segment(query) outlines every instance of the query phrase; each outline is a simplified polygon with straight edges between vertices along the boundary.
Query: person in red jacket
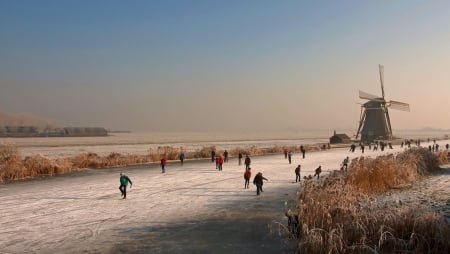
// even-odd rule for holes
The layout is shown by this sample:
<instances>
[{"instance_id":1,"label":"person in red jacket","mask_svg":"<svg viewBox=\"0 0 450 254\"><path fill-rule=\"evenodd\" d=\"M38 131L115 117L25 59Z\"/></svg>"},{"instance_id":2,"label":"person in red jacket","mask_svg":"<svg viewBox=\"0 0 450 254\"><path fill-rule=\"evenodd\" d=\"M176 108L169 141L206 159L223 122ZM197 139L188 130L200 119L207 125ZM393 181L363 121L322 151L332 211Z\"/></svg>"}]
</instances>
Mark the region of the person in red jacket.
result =
<instances>
[{"instance_id":1,"label":"person in red jacket","mask_svg":"<svg viewBox=\"0 0 450 254\"><path fill-rule=\"evenodd\" d=\"M251 168L249 168L245 170L244 174L244 178L245 182L244 185L244 189L248 189L249 187L249 183L251 176Z\"/></svg>"},{"instance_id":2,"label":"person in red jacket","mask_svg":"<svg viewBox=\"0 0 450 254\"><path fill-rule=\"evenodd\" d=\"M219 156L216 157L217 167L219 171L222 171L222 168L224 161L223 157L219 155Z\"/></svg>"},{"instance_id":3,"label":"person in red jacket","mask_svg":"<svg viewBox=\"0 0 450 254\"><path fill-rule=\"evenodd\" d=\"M161 157L161 163L160 164L162 171L162 173L165 173L165 165L167 164L167 160L164 156L162 159Z\"/></svg>"}]
</instances>

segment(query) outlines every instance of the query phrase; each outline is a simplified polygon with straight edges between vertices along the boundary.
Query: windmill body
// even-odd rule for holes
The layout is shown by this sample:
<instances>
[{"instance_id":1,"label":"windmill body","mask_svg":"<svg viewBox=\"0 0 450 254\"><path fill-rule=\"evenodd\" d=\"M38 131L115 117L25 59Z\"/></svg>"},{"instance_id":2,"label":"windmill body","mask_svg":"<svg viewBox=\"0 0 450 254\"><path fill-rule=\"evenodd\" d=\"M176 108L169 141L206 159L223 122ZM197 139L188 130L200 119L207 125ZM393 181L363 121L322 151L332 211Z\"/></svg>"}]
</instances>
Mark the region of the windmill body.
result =
<instances>
[{"instance_id":1,"label":"windmill body","mask_svg":"<svg viewBox=\"0 0 450 254\"><path fill-rule=\"evenodd\" d=\"M390 107L394 109L405 111L409 111L409 104L392 100L386 101L384 96L383 75L383 66L379 65L380 73L380 78L382 93L382 97L359 91L359 98L368 100L366 103L362 104L359 125L356 136L356 139L360 138L362 142L371 142L375 140L390 140L393 138L392 131L388 109Z\"/></svg>"}]
</instances>

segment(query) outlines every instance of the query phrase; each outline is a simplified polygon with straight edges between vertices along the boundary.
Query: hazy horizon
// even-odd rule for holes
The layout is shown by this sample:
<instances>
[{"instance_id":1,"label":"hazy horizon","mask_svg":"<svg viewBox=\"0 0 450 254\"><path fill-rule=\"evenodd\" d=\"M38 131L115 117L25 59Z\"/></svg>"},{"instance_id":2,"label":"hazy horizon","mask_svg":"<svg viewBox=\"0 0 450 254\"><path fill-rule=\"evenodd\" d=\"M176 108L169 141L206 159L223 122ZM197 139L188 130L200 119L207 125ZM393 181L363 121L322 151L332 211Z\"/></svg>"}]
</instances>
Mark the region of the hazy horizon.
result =
<instances>
[{"instance_id":1,"label":"hazy horizon","mask_svg":"<svg viewBox=\"0 0 450 254\"><path fill-rule=\"evenodd\" d=\"M279 131L313 129L356 129L360 117L359 90L381 96L377 64L384 64L384 84L386 99L410 103L411 112L389 110L393 130L432 128L450 130L450 112L446 104L450 93L450 33L450 2L444 1L316 1L214 1L0 1L0 113L15 115L25 114L58 126L98 126L113 130L150 131L166 132L175 131Z\"/></svg>"}]
</instances>

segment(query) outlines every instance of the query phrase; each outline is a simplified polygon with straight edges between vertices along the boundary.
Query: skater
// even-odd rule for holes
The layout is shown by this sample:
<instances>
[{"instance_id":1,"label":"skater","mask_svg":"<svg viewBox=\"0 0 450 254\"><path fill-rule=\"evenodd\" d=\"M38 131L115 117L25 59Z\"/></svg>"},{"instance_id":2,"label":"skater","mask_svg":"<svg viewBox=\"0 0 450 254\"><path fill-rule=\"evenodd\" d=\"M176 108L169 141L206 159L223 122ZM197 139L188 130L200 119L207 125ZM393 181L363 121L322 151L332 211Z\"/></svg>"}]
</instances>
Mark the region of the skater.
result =
<instances>
[{"instance_id":1,"label":"skater","mask_svg":"<svg viewBox=\"0 0 450 254\"><path fill-rule=\"evenodd\" d=\"M126 189L129 182L130 184L130 189L132 185L132 182L129 177L124 174L121 171L120 176L120 185L119 189L121 192L121 197L122 195L123 199L126 199Z\"/></svg>"},{"instance_id":2,"label":"skater","mask_svg":"<svg viewBox=\"0 0 450 254\"><path fill-rule=\"evenodd\" d=\"M317 179L319 179L320 176L319 176L322 170L321 171L321 167L320 165L317 169L316 167L315 173L313 177L317 175Z\"/></svg>"},{"instance_id":3,"label":"skater","mask_svg":"<svg viewBox=\"0 0 450 254\"><path fill-rule=\"evenodd\" d=\"M182 167L184 162L185 156L184 152L181 152L179 156L180 161L181 163L181 165Z\"/></svg>"},{"instance_id":4,"label":"skater","mask_svg":"<svg viewBox=\"0 0 450 254\"><path fill-rule=\"evenodd\" d=\"M214 162L215 160L215 152L213 149L211 152L211 162Z\"/></svg>"},{"instance_id":5,"label":"skater","mask_svg":"<svg viewBox=\"0 0 450 254\"><path fill-rule=\"evenodd\" d=\"M243 156L241 152L239 152L238 157L238 165L240 166L242 164L242 160Z\"/></svg>"},{"instance_id":6,"label":"skater","mask_svg":"<svg viewBox=\"0 0 450 254\"><path fill-rule=\"evenodd\" d=\"M284 154L286 160L288 156L288 152L287 149L284 149Z\"/></svg>"},{"instance_id":7,"label":"skater","mask_svg":"<svg viewBox=\"0 0 450 254\"><path fill-rule=\"evenodd\" d=\"M304 145L301 145L300 150L302 154L302 158L305 159L305 152L306 152L304 147L302 146Z\"/></svg>"},{"instance_id":8,"label":"skater","mask_svg":"<svg viewBox=\"0 0 450 254\"><path fill-rule=\"evenodd\" d=\"M249 187L249 183L251 176L251 168L247 169L246 169L244 173L244 178L245 182L244 185L244 189L248 189Z\"/></svg>"},{"instance_id":9,"label":"skater","mask_svg":"<svg viewBox=\"0 0 450 254\"><path fill-rule=\"evenodd\" d=\"M341 170L346 170L348 169L349 157L347 156L343 161L342 165Z\"/></svg>"},{"instance_id":10,"label":"skater","mask_svg":"<svg viewBox=\"0 0 450 254\"><path fill-rule=\"evenodd\" d=\"M288 155L288 159L290 165L291 164L292 154L291 150L290 152L289 150L287 157Z\"/></svg>"},{"instance_id":11,"label":"skater","mask_svg":"<svg viewBox=\"0 0 450 254\"><path fill-rule=\"evenodd\" d=\"M447 142L446 146L446 150L450 149L449 148L449 144Z\"/></svg>"},{"instance_id":12,"label":"skater","mask_svg":"<svg viewBox=\"0 0 450 254\"><path fill-rule=\"evenodd\" d=\"M222 171L222 167L224 162L223 156L222 158L220 155L216 158L217 165L217 169L220 171Z\"/></svg>"},{"instance_id":13,"label":"skater","mask_svg":"<svg viewBox=\"0 0 450 254\"><path fill-rule=\"evenodd\" d=\"M160 165L162 170L162 173L165 173L165 167L167 163L167 159L164 157L162 157L160 161Z\"/></svg>"},{"instance_id":14,"label":"skater","mask_svg":"<svg viewBox=\"0 0 450 254\"><path fill-rule=\"evenodd\" d=\"M268 180L268 179L264 177L263 176L261 172L260 172L254 177L253 184L256 185L257 189L257 195L260 195L260 192L263 192L262 188L263 184L263 180L269 181Z\"/></svg>"},{"instance_id":15,"label":"skater","mask_svg":"<svg viewBox=\"0 0 450 254\"><path fill-rule=\"evenodd\" d=\"M301 165L300 164L295 168L296 182L300 182L301 178L300 173L301 169Z\"/></svg>"},{"instance_id":16,"label":"skater","mask_svg":"<svg viewBox=\"0 0 450 254\"><path fill-rule=\"evenodd\" d=\"M244 162L245 166L246 169L250 168L251 160L247 154Z\"/></svg>"},{"instance_id":17,"label":"skater","mask_svg":"<svg viewBox=\"0 0 450 254\"><path fill-rule=\"evenodd\" d=\"M223 154L225 164L226 163L228 162L228 152L226 149Z\"/></svg>"}]
</instances>

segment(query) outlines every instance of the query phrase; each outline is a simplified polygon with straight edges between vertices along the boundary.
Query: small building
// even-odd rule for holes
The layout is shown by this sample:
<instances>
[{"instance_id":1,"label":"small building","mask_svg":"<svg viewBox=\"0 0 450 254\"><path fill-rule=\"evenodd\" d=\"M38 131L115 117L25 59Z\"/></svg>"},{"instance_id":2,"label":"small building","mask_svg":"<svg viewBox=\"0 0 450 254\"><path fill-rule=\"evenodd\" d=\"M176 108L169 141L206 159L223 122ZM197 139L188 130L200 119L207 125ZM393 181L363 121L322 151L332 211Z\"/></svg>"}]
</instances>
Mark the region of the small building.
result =
<instances>
[{"instance_id":1,"label":"small building","mask_svg":"<svg viewBox=\"0 0 450 254\"><path fill-rule=\"evenodd\" d=\"M351 142L351 140L349 136L345 134L336 134L336 131L334 131L334 135L331 137L330 138L330 144L334 144L349 143Z\"/></svg>"}]
</instances>

